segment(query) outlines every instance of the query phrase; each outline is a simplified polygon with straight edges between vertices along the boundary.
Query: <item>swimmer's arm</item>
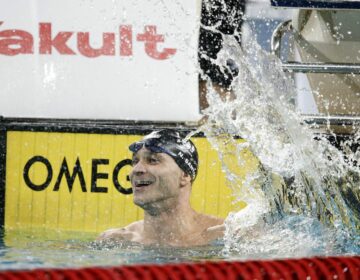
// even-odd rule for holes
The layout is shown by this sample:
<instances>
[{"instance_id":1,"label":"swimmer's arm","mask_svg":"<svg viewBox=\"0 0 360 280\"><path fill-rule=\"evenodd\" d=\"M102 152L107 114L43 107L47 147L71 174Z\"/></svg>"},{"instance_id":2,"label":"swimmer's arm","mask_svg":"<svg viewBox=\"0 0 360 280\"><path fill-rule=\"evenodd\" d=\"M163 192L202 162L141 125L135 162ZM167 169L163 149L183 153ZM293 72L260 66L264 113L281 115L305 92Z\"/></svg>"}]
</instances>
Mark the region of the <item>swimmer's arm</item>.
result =
<instances>
[{"instance_id":1,"label":"swimmer's arm","mask_svg":"<svg viewBox=\"0 0 360 280\"><path fill-rule=\"evenodd\" d=\"M207 239L210 240L214 240L220 238L222 238L224 235L225 229L225 225L223 224L219 224L221 225L217 225L207 228L206 233Z\"/></svg>"}]
</instances>

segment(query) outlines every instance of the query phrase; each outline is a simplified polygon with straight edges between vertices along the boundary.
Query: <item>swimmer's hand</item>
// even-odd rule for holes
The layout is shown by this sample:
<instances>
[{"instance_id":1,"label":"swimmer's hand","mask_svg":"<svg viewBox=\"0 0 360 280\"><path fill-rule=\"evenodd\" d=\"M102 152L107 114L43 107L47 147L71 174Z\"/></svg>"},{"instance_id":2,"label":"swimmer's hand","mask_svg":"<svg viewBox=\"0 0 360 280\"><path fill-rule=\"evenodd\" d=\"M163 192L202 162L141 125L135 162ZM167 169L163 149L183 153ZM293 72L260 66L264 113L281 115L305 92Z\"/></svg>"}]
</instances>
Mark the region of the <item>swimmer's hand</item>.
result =
<instances>
[{"instance_id":1,"label":"swimmer's hand","mask_svg":"<svg viewBox=\"0 0 360 280\"><path fill-rule=\"evenodd\" d=\"M125 227L112 229L107 230L101 234L100 235L96 240L100 241L102 240L123 241L131 241L138 242L139 240L139 233L141 232L142 226L143 221L137 221Z\"/></svg>"},{"instance_id":2,"label":"swimmer's hand","mask_svg":"<svg viewBox=\"0 0 360 280\"><path fill-rule=\"evenodd\" d=\"M107 230L99 235L96 240L98 241L105 240L131 240L132 235L133 234L124 228L118 228L116 229L111 229Z\"/></svg>"}]
</instances>

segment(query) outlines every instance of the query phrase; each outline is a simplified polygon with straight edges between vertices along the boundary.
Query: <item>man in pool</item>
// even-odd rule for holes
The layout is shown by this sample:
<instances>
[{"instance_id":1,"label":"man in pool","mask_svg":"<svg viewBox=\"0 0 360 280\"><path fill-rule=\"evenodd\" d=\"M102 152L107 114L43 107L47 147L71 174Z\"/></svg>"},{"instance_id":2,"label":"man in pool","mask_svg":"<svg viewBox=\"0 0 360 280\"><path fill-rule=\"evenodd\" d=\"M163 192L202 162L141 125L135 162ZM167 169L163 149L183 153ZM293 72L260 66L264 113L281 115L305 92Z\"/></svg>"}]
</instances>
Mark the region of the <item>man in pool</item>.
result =
<instances>
[{"instance_id":1,"label":"man in pool","mask_svg":"<svg viewBox=\"0 0 360 280\"><path fill-rule=\"evenodd\" d=\"M144 210L144 220L135 222L123 228L111 229L106 231L99 236L98 240L131 241L146 244L166 245L180 247L205 245L218 238L223 236L224 227L222 219L196 212L190 205L190 199L192 184L196 177L198 169L198 155L195 145L189 140L183 139L177 131L167 129L155 131L144 137L141 141L132 144L128 147L133 153L133 167L130 176L133 192L133 202Z\"/></svg>"}]
</instances>

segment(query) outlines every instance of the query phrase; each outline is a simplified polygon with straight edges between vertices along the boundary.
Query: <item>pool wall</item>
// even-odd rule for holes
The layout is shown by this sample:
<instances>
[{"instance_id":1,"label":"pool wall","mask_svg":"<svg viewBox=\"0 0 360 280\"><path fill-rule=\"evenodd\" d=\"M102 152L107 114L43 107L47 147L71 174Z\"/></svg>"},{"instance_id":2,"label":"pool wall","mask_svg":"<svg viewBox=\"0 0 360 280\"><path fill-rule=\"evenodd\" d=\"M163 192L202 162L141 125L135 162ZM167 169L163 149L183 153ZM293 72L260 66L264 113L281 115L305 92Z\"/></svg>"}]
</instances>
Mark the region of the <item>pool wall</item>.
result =
<instances>
[{"instance_id":1,"label":"pool wall","mask_svg":"<svg viewBox=\"0 0 360 280\"><path fill-rule=\"evenodd\" d=\"M110 121L56 120L32 119L8 119L2 118L0 123L1 129L2 180L0 181L2 193L1 222L7 229L34 228L45 228L74 231L99 232L112 227L120 227L142 218L143 212L133 204L131 195L129 195L130 183L127 177L131 169L131 154L128 148L130 144L156 128L172 127L187 132L195 130L185 124L171 123L143 123ZM201 212L226 218L229 211L239 209L244 206L244 203L233 204L231 190L226 185L226 179L216 152L200 132L192 138L198 149L200 161L199 173L193 187L191 202L194 208ZM253 170L257 167L257 159L247 150L243 154L246 164L240 175L245 176L246 172ZM234 156L234 165L238 162Z\"/></svg>"}]
</instances>

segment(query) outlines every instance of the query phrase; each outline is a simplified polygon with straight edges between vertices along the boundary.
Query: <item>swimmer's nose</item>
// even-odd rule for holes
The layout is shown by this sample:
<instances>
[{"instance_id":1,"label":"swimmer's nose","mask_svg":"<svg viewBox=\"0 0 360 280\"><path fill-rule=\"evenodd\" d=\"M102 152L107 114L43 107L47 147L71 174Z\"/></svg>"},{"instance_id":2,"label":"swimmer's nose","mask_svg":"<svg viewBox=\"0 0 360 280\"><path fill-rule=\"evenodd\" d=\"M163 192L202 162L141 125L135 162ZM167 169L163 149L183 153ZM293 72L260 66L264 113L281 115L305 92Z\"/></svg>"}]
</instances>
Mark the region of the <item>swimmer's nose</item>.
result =
<instances>
[{"instance_id":1,"label":"swimmer's nose","mask_svg":"<svg viewBox=\"0 0 360 280\"><path fill-rule=\"evenodd\" d=\"M146 168L142 162L143 161L138 161L134 166L133 164L133 169L131 171L130 176L130 180L133 187L135 186L134 183L134 177L136 178L146 173Z\"/></svg>"},{"instance_id":2,"label":"swimmer's nose","mask_svg":"<svg viewBox=\"0 0 360 280\"><path fill-rule=\"evenodd\" d=\"M141 174L146 173L146 168L142 161L140 160L133 166L132 173L133 174L137 175Z\"/></svg>"}]
</instances>

